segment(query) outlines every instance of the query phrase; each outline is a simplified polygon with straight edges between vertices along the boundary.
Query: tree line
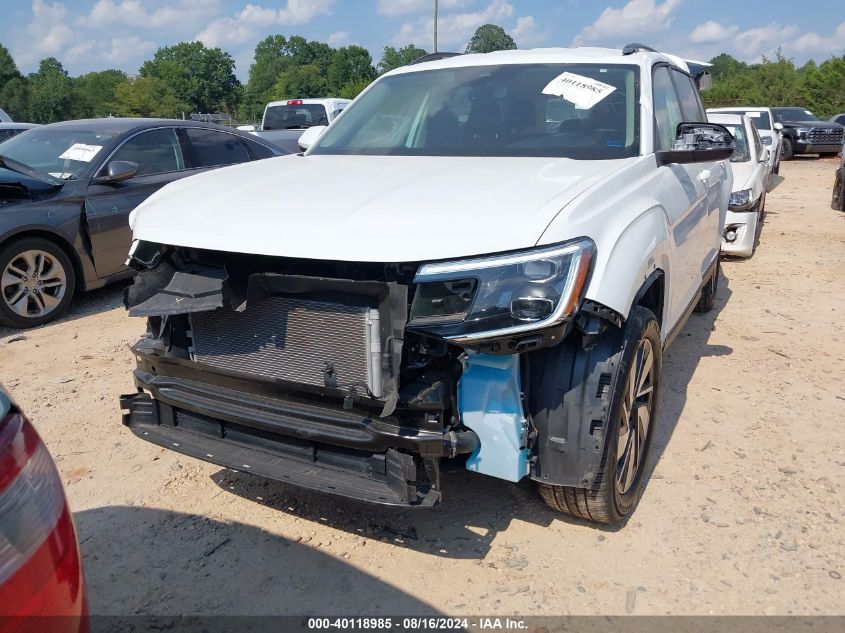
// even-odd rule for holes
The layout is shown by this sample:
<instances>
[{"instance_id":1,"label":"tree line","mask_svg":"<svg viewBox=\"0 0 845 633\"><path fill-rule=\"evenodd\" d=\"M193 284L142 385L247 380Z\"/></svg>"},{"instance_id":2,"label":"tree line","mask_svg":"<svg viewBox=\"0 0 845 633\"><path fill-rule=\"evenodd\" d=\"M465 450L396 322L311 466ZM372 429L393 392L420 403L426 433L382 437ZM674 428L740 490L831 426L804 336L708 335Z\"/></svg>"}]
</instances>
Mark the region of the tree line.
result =
<instances>
[{"instance_id":1,"label":"tree line","mask_svg":"<svg viewBox=\"0 0 845 633\"><path fill-rule=\"evenodd\" d=\"M218 48L206 47L202 42L184 42L158 49L152 59L145 61L134 76L114 68L71 77L57 58L51 57L41 60L36 71L27 75L21 73L8 49L0 43L0 106L16 120L44 123L73 119L109 116L180 117L193 113L227 113L237 120L251 122L261 117L265 103L276 99L332 96L352 99L380 74L408 64L428 52L412 44L399 48L385 46L380 60L375 64L367 49L356 45L335 48L323 42L308 40L301 36L270 35L257 44L246 84L242 84L234 74L235 62L230 54ZM500 26L484 25L478 29L467 47L467 53L516 48L516 43Z\"/></svg>"},{"instance_id":2,"label":"tree line","mask_svg":"<svg viewBox=\"0 0 845 633\"><path fill-rule=\"evenodd\" d=\"M707 107L743 105L766 106L801 106L808 109L821 118L827 118L845 111L845 56L833 57L819 64L811 60L799 68L779 50L773 60L765 58L759 64L746 64L726 54L722 54L712 59L713 87L701 94Z\"/></svg>"},{"instance_id":3,"label":"tree line","mask_svg":"<svg viewBox=\"0 0 845 633\"><path fill-rule=\"evenodd\" d=\"M235 62L229 53L194 41L162 47L133 76L114 68L71 77L56 57L41 59L36 72L22 75L9 51L0 43L0 106L17 120L45 123L61 120L110 116L180 117L194 112L223 112L244 123L259 119L266 102L278 99L328 96L353 98L379 75L412 62L428 52L412 44L399 48L386 46L377 64L365 48L353 45L338 48L298 36L270 35L257 44L246 83L241 83L234 74ZM823 118L845 110L845 56L831 58L818 65L811 60L799 68L779 52L774 60L764 59L758 64L746 64L724 53L712 59L713 87L702 94L706 106L757 105L794 105L806 107ZM467 53L482 53L518 47L502 27L488 24L478 28L466 48Z\"/></svg>"}]
</instances>

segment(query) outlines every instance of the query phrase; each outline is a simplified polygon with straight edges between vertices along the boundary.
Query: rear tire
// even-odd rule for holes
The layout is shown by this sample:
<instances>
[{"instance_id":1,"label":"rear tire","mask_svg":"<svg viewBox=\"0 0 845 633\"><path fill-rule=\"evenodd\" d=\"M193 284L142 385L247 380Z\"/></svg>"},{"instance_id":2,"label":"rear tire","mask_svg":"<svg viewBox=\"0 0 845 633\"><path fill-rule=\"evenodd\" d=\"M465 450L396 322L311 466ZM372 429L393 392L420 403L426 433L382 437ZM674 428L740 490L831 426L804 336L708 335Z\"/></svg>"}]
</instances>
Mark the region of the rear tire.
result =
<instances>
[{"instance_id":1,"label":"rear tire","mask_svg":"<svg viewBox=\"0 0 845 633\"><path fill-rule=\"evenodd\" d=\"M720 267L720 262L717 257L716 267L712 275L702 289L698 302L695 308L695 312L704 313L712 310L715 304L715 299L717 292Z\"/></svg>"},{"instance_id":2,"label":"rear tire","mask_svg":"<svg viewBox=\"0 0 845 633\"><path fill-rule=\"evenodd\" d=\"M66 312L73 297L76 284L74 266L65 251L55 243L44 238L27 237L7 243L0 248L0 323L17 328L26 328L38 326L56 319Z\"/></svg>"},{"instance_id":3,"label":"rear tire","mask_svg":"<svg viewBox=\"0 0 845 633\"><path fill-rule=\"evenodd\" d=\"M789 161L794 159L794 151L792 143L790 139L784 137L782 144L781 160Z\"/></svg>"},{"instance_id":4,"label":"rear tire","mask_svg":"<svg viewBox=\"0 0 845 633\"><path fill-rule=\"evenodd\" d=\"M619 523L633 512L641 496L656 415L662 364L662 350L657 319L651 311L641 306L634 306L626 322L621 357L613 379L607 428L600 466L592 487L588 489L540 483L539 492L546 503L553 509L588 521L605 524Z\"/></svg>"}]
</instances>

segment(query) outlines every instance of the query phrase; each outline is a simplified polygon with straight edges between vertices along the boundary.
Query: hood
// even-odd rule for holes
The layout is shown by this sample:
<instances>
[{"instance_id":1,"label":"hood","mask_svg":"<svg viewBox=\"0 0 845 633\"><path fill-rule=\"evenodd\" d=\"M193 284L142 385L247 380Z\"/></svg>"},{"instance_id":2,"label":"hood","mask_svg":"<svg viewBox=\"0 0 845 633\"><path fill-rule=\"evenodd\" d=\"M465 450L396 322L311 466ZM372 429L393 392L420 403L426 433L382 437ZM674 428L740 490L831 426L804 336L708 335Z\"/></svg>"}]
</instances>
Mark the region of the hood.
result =
<instances>
[{"instance_id":1,"label":"hood","mask_svg":"<svg viewBox=\"0 0 845 633\"><path fill-rule=\"evenodd\" d=\"M835 122L830 121L813 120L809 121L782 121L783 125L787 126L796 127L819 128L841 129L843 126Z\"/></svg>"},{"instance_id":2,"label":"hood","mask_svg":"<svg viewBox=\"0 0 845 633\"><path fill-rule=\"evenodd\" d=\"M29 203L34 199L40 199L51 196L55 192L61 189L61 185L53 185L37 179L0 167L0 208L7 209L9 205Z\"/></svg>"},{"instance_id":3,"label":"hood","mask_svg":"<svg viewBox=\"0 0 845 633\"><path fill-rule=\"evenodd\" d=\"M284 156L208 172L172 183L140 205L130 218L134 239L212 250L326 260L404 262L444 259L505 251L534 246L550 222L568 203L599 181L635 159L608 161L580 161L556 158L506 158L343 156Z\"/></svg>"},{"instance_id":4,"label":"hood","mask_svg":"<svg viewBox=\"0 0 845 633\"><path fill-rule=\"evenodd\" d=\"M735 192L753 188L751 180L756 164L752 159L748 161L731 163L731 167L734 177L732 191Z\"/></svg>"}]
</instances>

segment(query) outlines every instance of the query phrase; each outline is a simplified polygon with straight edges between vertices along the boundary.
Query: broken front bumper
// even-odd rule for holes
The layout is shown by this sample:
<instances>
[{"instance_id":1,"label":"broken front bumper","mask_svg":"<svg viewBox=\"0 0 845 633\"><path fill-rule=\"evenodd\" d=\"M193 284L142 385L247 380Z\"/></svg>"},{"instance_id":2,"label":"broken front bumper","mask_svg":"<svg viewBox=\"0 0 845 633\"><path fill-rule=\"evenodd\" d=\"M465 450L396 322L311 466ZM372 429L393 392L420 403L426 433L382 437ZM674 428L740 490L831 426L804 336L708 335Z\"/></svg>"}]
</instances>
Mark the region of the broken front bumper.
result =
<instances>
[{"instance_id":1,"label":"broken front bumper","mask_svg":"<svg viewBox=\"0 0 845 633\"><path fill-rule=\"evenodd\" d=\"M306 488L385 505L428 507L440 500L439 458L474 452L480 443L472 431L446 433L405 424L397 417L380 418L358 410L345 410L273 393L244 388L247 383L237 378L196 370L182 361L138 356L139 367L133 374L138 393L122 396L123 423L138 437L191 457Z\"/></svg>"}]
</instances>

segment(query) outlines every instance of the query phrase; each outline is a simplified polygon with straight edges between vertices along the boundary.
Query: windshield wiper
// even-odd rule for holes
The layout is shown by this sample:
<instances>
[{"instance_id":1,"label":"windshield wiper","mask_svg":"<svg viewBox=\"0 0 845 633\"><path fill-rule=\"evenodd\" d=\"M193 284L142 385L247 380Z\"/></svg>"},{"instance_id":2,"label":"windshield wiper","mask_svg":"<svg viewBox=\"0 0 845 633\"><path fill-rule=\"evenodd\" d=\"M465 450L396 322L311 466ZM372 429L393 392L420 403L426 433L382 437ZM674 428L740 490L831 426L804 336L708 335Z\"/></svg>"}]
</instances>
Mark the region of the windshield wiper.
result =
<instances>
[{"instance_id":1,"label":"windshield wiper","mask_svg":"<svg viewBox=\"0 0 845 633\"><path fill-rule=\"evenodd\" d=\"M0 155L0 166L12 171L54 186L60 186L64 184L63 179L56 178L47 173L36 170L26 165L8 157Z\"/></svg>"}]
</instances>

